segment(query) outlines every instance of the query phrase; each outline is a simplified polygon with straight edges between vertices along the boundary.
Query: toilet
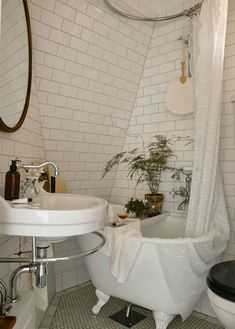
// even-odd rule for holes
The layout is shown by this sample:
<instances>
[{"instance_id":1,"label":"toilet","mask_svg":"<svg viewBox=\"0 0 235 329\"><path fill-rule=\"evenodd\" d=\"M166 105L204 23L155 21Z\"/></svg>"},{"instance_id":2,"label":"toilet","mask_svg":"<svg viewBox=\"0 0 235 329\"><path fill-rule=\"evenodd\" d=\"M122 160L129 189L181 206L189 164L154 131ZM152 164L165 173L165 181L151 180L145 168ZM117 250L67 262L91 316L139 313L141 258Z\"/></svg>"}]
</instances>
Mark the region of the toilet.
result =
<instances>
[{"instance_id":1,"label":"toilet","mask_svg":"<svg viewBox=\"0 0 235 329\"><path fill-rule=\"evenodd\" d=\"M225 262L219 263L213 266L210 270L207 277L207 281L208 289L207 293L212 307L218 319L225 328L226 329L235 329L235 261L227 261Z\"/></svg>"}]
</instances>

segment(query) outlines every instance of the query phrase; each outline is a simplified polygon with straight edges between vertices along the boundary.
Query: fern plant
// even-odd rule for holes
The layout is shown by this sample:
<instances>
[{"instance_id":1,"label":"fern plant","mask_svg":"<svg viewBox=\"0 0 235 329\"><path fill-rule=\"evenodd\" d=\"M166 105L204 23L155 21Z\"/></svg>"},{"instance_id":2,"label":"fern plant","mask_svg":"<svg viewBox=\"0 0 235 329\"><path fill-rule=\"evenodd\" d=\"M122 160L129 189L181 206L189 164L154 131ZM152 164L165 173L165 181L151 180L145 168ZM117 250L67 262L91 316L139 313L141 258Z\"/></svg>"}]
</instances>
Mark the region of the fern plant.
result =
<instances>
[{"instance_id":1,"label":"fern plant","mask_svg":"<svg viewBox=\"0 0 235 329\"><path fill-rule=\"evenodd\" d=\"M146 182L152 195L158 194L159 187L161 180L161 173L167 169L175 169L168 166L168 160L175 156L175 155L170 145L172 138L168 139L164 136L160 135L154 135L155 140L146 146L146 150L144 149L142 153L138 148L134 148L133 150L119 153L109 160L105 166L102 178L115 167L121 164L127 164L128 168L128 177L132 179L137 176L137 185L142 182Z\"/></svg>"}]
</instances>

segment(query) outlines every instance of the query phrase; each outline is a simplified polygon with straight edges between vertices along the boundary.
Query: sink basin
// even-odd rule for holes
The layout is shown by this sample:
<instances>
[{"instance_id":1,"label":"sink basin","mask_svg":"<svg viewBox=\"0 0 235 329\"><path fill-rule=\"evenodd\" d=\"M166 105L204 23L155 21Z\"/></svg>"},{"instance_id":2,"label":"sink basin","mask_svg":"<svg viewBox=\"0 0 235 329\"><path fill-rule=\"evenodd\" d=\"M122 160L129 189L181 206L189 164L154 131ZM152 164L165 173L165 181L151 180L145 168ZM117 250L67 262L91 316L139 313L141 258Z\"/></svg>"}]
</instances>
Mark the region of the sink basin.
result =
<instances>
[{"instance_id":1,"label":"sink basin","mask_svg":"<svg viewBox=\"0 0 235 329\"><path fill-rule=\"evenodd\" d=\"M32 203L14 206L0 196L0 234L23 236L29 236L42 237L46 238L51 237L63 237L74 236L89 233L101 229L104 224L104 218L107 211L107 202L103 199L95 197L80 195L54 193L53 194L45 192L40 194L34 198Z\"/></svg>"}]
</instances>

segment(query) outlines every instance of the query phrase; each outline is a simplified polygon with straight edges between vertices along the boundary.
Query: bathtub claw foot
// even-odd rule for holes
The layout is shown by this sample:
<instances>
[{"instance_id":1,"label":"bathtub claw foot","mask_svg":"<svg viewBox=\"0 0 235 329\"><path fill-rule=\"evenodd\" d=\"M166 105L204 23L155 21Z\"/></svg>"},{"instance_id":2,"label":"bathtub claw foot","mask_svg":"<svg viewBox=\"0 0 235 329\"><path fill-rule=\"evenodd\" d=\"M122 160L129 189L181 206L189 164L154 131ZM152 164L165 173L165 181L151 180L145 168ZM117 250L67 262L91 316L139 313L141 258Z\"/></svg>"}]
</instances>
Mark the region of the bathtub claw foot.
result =
<instances>
[{"instance_id":1,"label":"bathtub claw foot","mask_svg":"<svg viewBox=\"0 0 235 329\"><path fill-rule=\"evenodd\" d=\"M97 289L96 290L96 295L98 299L97 303L96 303L92 309L92 312L94 316L98 315L99 312L103 305L105 305L108 301L110 297L110 296L105 294Z\"/></svg>"},{"instance_id":2,"label":"bathtub claw foot","mask_svg":"<svg viewBox=\"0 0 235 329\"><path fill-rule=\"evenodd\" d=\"M156 329L167 329L168 325L173 319L175 315L171 315L161 312L153 312L153 316L155 321L156 327Z\"/></svg>"}]
</instances>

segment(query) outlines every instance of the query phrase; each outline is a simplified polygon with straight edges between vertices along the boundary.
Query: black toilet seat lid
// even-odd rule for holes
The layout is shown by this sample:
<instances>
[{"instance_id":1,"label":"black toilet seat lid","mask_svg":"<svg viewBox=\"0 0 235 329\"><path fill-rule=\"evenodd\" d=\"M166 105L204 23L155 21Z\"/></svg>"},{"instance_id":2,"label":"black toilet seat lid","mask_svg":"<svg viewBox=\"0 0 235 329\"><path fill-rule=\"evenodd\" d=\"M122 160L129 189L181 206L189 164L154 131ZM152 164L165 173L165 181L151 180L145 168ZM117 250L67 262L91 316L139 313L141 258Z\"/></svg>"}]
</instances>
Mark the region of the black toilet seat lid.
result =
<instances>
[{"instance_id":1,"label":"black toilet seat lid","mask_svg":"<svg viewBox=\"0 0 235 329\"><path fill-rule=\"evenodd\" d=\"M228 300L235 302L235 261L227 261L225 262L219 263L213 266L210 270L207 277L207 283L209 288L216 294Z\"/></svg>"}]
</instances>

